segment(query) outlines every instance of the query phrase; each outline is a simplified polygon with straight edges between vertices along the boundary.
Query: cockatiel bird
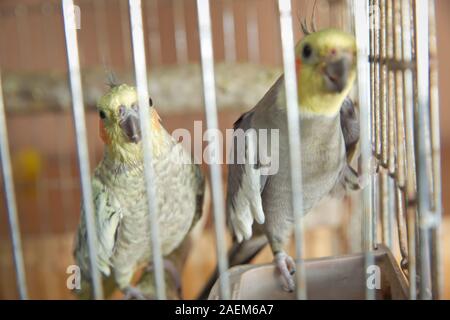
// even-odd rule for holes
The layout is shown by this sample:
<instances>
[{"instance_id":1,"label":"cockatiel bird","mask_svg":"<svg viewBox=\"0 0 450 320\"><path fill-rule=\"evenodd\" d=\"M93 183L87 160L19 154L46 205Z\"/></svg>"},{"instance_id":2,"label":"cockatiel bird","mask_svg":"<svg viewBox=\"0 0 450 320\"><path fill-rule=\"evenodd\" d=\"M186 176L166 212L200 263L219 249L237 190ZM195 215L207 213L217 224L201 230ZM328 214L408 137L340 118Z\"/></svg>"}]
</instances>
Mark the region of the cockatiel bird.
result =
<instances>
[{"instance_id":1,"label":"cockatiel bird","mask_svg":"<svg viewBox=\"0 0 450 320\"><path fill-rule=\"evenodd\" d=\"M144 266L150 266L152 262L151 237L145 182L142 144L136 91L134 87L123 84L113 86L109 92L102 97L97 106L100 120L100 136L104 143L104 157L95 170L92 181L97 237L97 251L98 267L104 279L104 289L106 298L116 288L120 289L127 299L140 299L147 298L131 283L135 271ZM190 153L167 132L160 123L160 119L150 100L151 115L150 124L153 147L153 162L157 207L157 214L160 230L161 249L165 258L183 243L189 232L201 216L205 183L198 165L193 164ZM81 288L78 292L81 298L91 298L91 277L84 212L82 209L80 222L75 241L74 257L81 270L82 281Z\"/></svg>"},{"instance_id":2,"label":"cockatiel bird","mask_svg":"<svg viewBox=\"0 0 450 320\"><path fill-rule=\"evenodd\" d=\"M359 124L356 111L348 96L356 78L356 44L353 36L334 29L325 29L320 31L307 34L295 48L298 86L301 135L302 191L303 203L303 214L307 213L327 195L341 193L347 189L357 187L360 179L350 166L346 156L352 153L359 138ZM268 134L268 151L272 150L271 159L278 159L278 171L274 174L264 174L263 169L269 164L248 162L249 146L259 146L258 141L246 140L245 147L238 150L235 139L233 149L237 157L232 159L228 175L227 204L228 221L234 234L234 243L229 254L230 266L248 263L268 242L273 253L276 267L279 270L285 290L293 291L295 287L293 275L295 271L295 261L283 250L293 230L294 222L290 176L287 112L284 79L282 75L257 105L250 111L241 116L234 126L235 131L241 129L245 132L255 128L258 137L258 129L279 129L279 145L274 149L270 147L270 134ZM205 288L199 298L206 298L218 271Z\"/></svg>"}]
</instances>

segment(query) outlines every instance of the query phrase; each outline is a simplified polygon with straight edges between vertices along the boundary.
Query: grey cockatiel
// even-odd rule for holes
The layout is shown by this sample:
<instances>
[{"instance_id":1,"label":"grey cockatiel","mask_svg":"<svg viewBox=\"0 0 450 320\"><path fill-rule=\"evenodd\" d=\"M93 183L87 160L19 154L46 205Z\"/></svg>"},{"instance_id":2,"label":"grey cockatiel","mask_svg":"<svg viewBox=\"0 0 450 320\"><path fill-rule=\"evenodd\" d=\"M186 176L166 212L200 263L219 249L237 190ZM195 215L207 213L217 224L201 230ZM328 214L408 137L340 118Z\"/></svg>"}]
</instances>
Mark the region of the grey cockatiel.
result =
<instances>
[{"instance_id":1,"label":"grey cockatiel","mask_svg":"<svg viewBox=\"0 0 450 320\"><path fill-rule=\"evenodd\" d=\"M143 298L141 292L132 286L132 279L138 267L150 265L152 261L151 238L144 178L143 155L137 103L136 89L125 84L113 87L97 104L100 118L100 135L105 144L104 157L95 170L92 181L97 237L98 268L103 276L106 297L116 286L130 298ZM151 129L153 148L153 164L155 175L155 185L162 252L164 256L168 256L183 243L189 232L201 215L204 191L204 179L198 165L192 164L191 157L181 144L174 140L162 126L158 115L150 102L151 110ZM79 293L82 298L91 297L90 278L90 270L84 214L83 210L76 238L74 254L77 265L82 269L82 287Z\"/></svg>"},{"instance_id":2,"label":"grey cockatiel","mask_svg":"<svg viewBox=\"0 0 450 320\"><path fill-rule=\"evenodd\" d=\"M352 154L359 137L359 122L351 100L347 98L356 77L356 47L354 37L350 35L334 29L326 29L306 36L296 47L296 56L300 114L302 175L302 195L293 195L303 197L303 214L307 213L326 196L336 194L358 185L358 177L348 164L347 154ZM294 219L292 207L286 101L283 76L273 86L256 107L241 117L234 125L235 135L241 129L246 132L250 129L255 129L257 134L262 129L279 129L279 145L274 145L277 141L272 141L269 133L266 151L270 161L257 157L256 162L251 162L251 154L257 151L259 156L264 148L258 136L247 135L245 148L238 149L235 137L233 164L229 165L227 200L228 220L234 235L235 241L229 256L231 266L248 263L268 242L274 255L276 267L280 272L286 289L290 291L294 289L294 280L295 264L293 259L285 253L284 248L288 239L292 232ZM205 298L212 284L211 280L201 297ZM269 172L274 168L278 168L277 172ZM272 166L274 161L278 161L277 165Z\"/></svg>"}]
</instances>

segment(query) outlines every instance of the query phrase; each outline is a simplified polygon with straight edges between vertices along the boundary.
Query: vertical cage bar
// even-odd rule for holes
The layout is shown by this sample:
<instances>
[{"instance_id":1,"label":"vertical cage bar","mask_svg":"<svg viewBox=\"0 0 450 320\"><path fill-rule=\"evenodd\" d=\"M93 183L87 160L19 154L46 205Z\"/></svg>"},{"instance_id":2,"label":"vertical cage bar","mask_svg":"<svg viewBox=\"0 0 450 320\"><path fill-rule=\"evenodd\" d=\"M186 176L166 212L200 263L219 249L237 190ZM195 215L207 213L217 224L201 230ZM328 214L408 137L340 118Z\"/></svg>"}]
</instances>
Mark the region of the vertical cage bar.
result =
<instances>
[{"instance_id":1,"label":"vertical cage bar","mask_svg":"<svg viewBox=\"0 0 450 320\"><path fill-rule=\"evenodd\" d=\"M339 12L341 12L341 24L344 30L348 32L353 32L355 29L355 23L353 5L353 0L345 0L345 2L343 1L339 1L337 2L341 4L340 5L335 7L340 10L344 10Z\"/></svg>"},{"instance_id":2,"label":"vertical cage bar","mask_svg":"<svg viewBox=\"0 0 450 320\"><path fill-rule=\"evenodd\" d=\"M370 54L369 58L371 62L370 65L371 90L371 120L374 125L373 129L376 128L376 120L375 99L375 78L376 80L375 73L375 43L376 39L375 32L375 21L373 13L374 3L375 5L375 0L369 0L370 16ZM374 141L376 146L376 131L372 129L372 141Z\"/></svg>"},{"instance_id":3,"label":"vertical cage bar","mask_svg":"<svg viewBox=\"0 0 450 320\"><path fill-rule=\"evenodd\" d=\"M416 257L416 227L415 229L416 221L416 210L414 209L408 208L407 215L408 240L408 267L409 289L409 300L417 300L417 271L416 262L417 264Z\"/></svg>"},{"instance_id":4,"label":"vertical cage bar","mask_svg":"<svg viewBox=\"0 0 450 320\"><path fill-rule=\"evenodd\" d=\"M407 229L406 222L405 207L404 194L395 181L395 195L397 219L397 229L399 242L399 246L402 259L401 264L402 269L406 269L408 260L407 245Z\"/></svg>"},{"instance_id":5,"label":"vertical cage bar","mask_svg":"<svg viewBox=\"0 0 450 320\"><path fill-rule=\"evenodd\" d=\"M260 51L259 47L260 43L259 39L258 20L258 16L257 9L258 3L254 0L246 0L246 14L247 28L248 58L250 62L255 63L259 63L260 57Z\"/></svg>"},{"instance_id":6,"label":"vertical cage bar","mask_svg":"<svg viewBox=\"0 0 450 320\"><path fill-rule=\"evenodd\" d=\"M123 44L129 43L131 42L129 28L130 23L126 20L129 20L128 8L127 1L125 0L119 0L120 19L121 33L123 41ZM132 57L131 56L131 51L129 47L125 45L122 45L123 56L125 64L125 68L128 68L131 64Z\"/></svg>"},{"instance_id":7,"label":"vertical cage bar","mask_svg":"<svg viewBox=\"0 0 450 320\"><path fill-rule=\"evenodd\" d=\"M377 16L378 12L375 6L375 0L371 0L369 3L369 11L370 47L370 77L371 81L370 86L370 99L371 121L372 125L371 130L371 139L375 146L372 146L372 152L376 153L377 133L377 125L378 127L376 104L376 92L375 87L377 79L376 72L375 52L377 39L376 33L377 31ZM372 179L372 190L373 194L372 197L374 205L373 226L372 230L374 246L377 246L378 232L378 222L380 219L384 223L385 221L380 209L382 205L381 201L384 194L380 194L380 186L381 180L379 176ZM384 239L385 234L383 233L385 230L383 224L381 234Z\"/></svg>"},{"instance_id":8,"label":"vertical cage bar","mask_svg":"<svg viewBox=\"0 0 450 320\"><path fill-rule=\"evenodd\" d=\"M150 61L154 64L152 65L157 65L162 63L162 46L160 33L159 20L159 9L158 0L147 0L146 6L146 10L148 30L148 38L150 46Z\"/></svg>"},{"instance_id":9,"label":"vertical cage bar","mask_svg":"<svg viewBox=\"0 0 450 320\"><path fill-rule=\"evenodd\" d=\"M225 61L230 62L236 62L236 49L235 28L235 24L233 6L233 0L225 0L221 3L223 3L223 27L224 37L225 57Z\"/></svg>"},{"instance_id":10,"label":"vertical cage bar","mask_svg":"<svg viewBox=\"0 0 450 320\"><path fill-rule=\"evenodd\" d=\"M389 227L391 242L392 249L394 245L393 242L394 233L393 233L395 218L396 205L395 197L391 196L392 197L387 197L387 200L390 212L388 218L389 216ZM388 177L387 173L386 172L388 183L388 194L390 194L394 195L395 193L396 184L394 180Z\"/></svg>"},{"instance_id":11,"label":"vertical cage bar","mask_svg":"<svg viewBox=\"0 0 450 320\"><path fill-rule=\"evenodd\" d=\"M393 0L387 0L386 10L387 12L386 16L387 24L386 22L387 34L386 40L387 50L387 62L386 60L388 71L388 89L387 93L388 113L388 159L387 157L389 174L393 177L395 177L396 165L395 157L396 141L396 110L395 87L394 55L394 37Z\"/></svg>"},{"instance_id":12,"label":"vertical cage bar","mask_svg":"<svg viewBox=\"0 0 450 320\"><path fill-rule=\"evenodd\" d=\"M358 80L358 93L360 105L361 129L361 159L362 165L361 167L363 179L371 180L363 191L363 225L364 239L365 261L365 271L370 266L375 265L375 260L372 251L374 246L373 239L373 204L372 192L373 184L371 175L372 157L371 125L370 108L370 77L369 52L370 48L369 29L369 9L367 1L353 0L353 4L355 21L355 29L358 52L358 64L357 68ZM366 286L366 298L370 300L375 299L375 291Z\"/></svg>"},{"instance_id":13,"label":"vertical cage bar","mask_svg":"<svg viewBox=\"0 0 450 320\"><path fill-rule=\"evenodd\" d=\"M414 136L414 115L413 111L414 107L414 95L413 91L414 87L413 81L414 77L412 67L404 69L403 84L405 119L405 125L406 133L405 137L406 149L406 166L407 164L406 189L409 200L414 200L416 196L416 175L415 156L414 151L415 147ZM402 41L403 59L404 64L412 66L413 53L412 38L412 22L411 17L412 13L410 0L402 0L402 27L403 37Z\"/></svg>"},{"instance_id":14,"label":"vertical cage bar","mask_svg":"<svg viewBox=\"0 0 450 320\"><path fill-rule=\"evenodd\" d=\"M378 203L378 207L379 213L381 220L381 237L382 243L386 244L391 249L392 240L388 228L389 216L390 210L388 198L387 196L389 191L389 180L384 170L381 170L379 174L378 194L378 198L374 199L375 203L379 202Z\"/></svg>"},{"instance_id":15,"label":"vertical cage bar","mask_svg":"<svg viewBox=\"0 0 450 320\"><path fill-rule=\"evenodd\" d=\"M108 13L106 11L107 5L104 0L97 0L92 2L94 14L94 24L95 28L96 44L98 47L98 51L100 62L105 66L109 66L111 63L111 54L110 45L108 39L108 31L109 31L107 18L106 14Z\"/></svg>"},{"instance_id":16,"label":"vertical cage bar","mask_svg":"<svg viewBox=\"0 0 450 320\"><path fill-rule=\"evenodd\" d=\"M430 8L429 7L430 26L430 92L430 105L431 127L433 178L434 190L433 199L433 203L432 207L435 215L437 224L433 230L432 241L432 273L433 299L441 299L443 296L443 285L444 281L443 276L442 247L441 241L442 235L442 191L440 149L440 128L439 83L437 48L436 15L435 8L435 0L429 0Z\"/></svg>"},{"instance_id":17,"label":"vertical cage bar","mask_svg":"<svg viewBox=\"0 0 450 320\"><path fill-rule=\"evenodd\" d=\"M175 0L173 4L174 15L175 31L175 43L177 63L184 64L188 62L188 54L187 37L186 28L184 4L185 4L184 0Z\"/></svg>"},{"instance_id":18,"label":"vertical cage bar","mask_svg":"<svg viewBox=\"0 0 450 320\"><path fill-rule=\"evenodd\" d=\"M419 291L420 289L421 263L421 251L420 247L421 239L419 210L418 199L418 191L417 186L419 182L418 171L418 160L416 151L418 147L417 135L418 129L417 111L418 99L418 89L417 66L417 38L416 21L417 17L416 12L416 4L415 0L411 0L411 18L412 20L411 27L412 36L411 40L412 44L412 63L415 67L413 75L413 101L412 105L413 107L412 112L414 116L413 119L414 149L415 169L415 179L416 177L415 185L415 193L412 194L411 203L415 210L415 241L416 250L415 248L416 256L416 272L417 294L417 298L420 299Z\"/></svg>"},{"instance_id":19,"label":"vertical cage bar","mask_svg":"<svg viewBox=\"0 0 450 320\"><path fill-rule=\"evenodd\" d=\"M144 34L142 16L142 11L141 0L129 0L129 5L131 28L132 47L134 67L138 98L140 123L142 130L142 142L144 157L144 170L149 220L151 233L151 245L156 287L156 295L158 299L162 300L166 299L163 260L159 233L158 212L156 196L153 162L153 143L149 119L151 118L149 102L148 84L145 51Z\"/></svg>"},{"instance_id":20,"label":"vertical cage bar","mask_svg":"<svg viewBox=\"0 0 450 320\"><path fill-rule=\"evenodd\" d=\"M21 240L20 227L17 212L16 200L10 154L6 121L1 74L0 75L0 153L4 187L11 237L12 242L14 263L16 271L17 288L18 288L20 298L24 300L28 298L26 278Z\"/></svg>"},{"instance_id":21,"label":"vertical cage bar","mask_svg":"<svg viewBox=\"0 0 450 320\"><path fill-rule=\"evenodd\" d=\"M404 68L402 46L402 34L401 7L399 1L393 1L392 5L393 31L393 50L394 68L393 72L394 82L394 92L396 120L395 127L396 125L395 172L396 185L397 215L397 224L400 248L402 258L401 265L405 271L408 261L407 225L406 221L407 219L405 199L405 131L404 111L403 88L403 74L402 69Z\"/></svg>"},{"instance_id":22,"label":"vertical cage bar","mask_svg":"<svg viewBox=\"0 0 450 320\"><path fill-rule=\"evenodd\" d=\"M406 133L405 137L406 151L406 191L407 213L408 245L408 267L409 289L409 298L414 301L417 297L416 240L415 230L416 218L416 207L415 203L416 182L415 167L414 141L413 84L413 70L411 69L413 56L412 37L412 22L411 17L412 13L411 6L411 0L402 0L402 6L401 10L403 39L402 37L403 64L411 66L403 70L403 94L405 118L405 129Z\"/></svg>"},{"instance_id":23,"label":"vertical cage bar","mask_svg":"<svg viewBox=\"0 0 450 320\"><path fill-rule=\"evenodd\" d=\"M82 193L83 204L87 235L91 274L92 274L93 294L95 299L103 299L103 293L100 273L97 267L97 240L96 231L90 173L90 169L87 137L85 115L80 71L78 46L77 39L74 7L73 0L62 0L62 5L67 56L71 92L72 96L73 114L76 134L76 138Z\"/></svg>"},{"instance_id":24,"label":"vertical cage bar","mask_svg":"<svg viewBox=\"0 0 450 320\"><path fill-rule=\"evenodd\" d=\"M392 237L392 233L393 228L392 217L395 207L391 197L388 197L389 193L394 192L393 180L389 178L388 174L385 170L381 170L380 175L380 181L379 185L380 193L379 191L380 201L380 213L382 220L382 237L383 243L392 249L392 243L393 245Z\"/></svg>"},{"instance_id":25,"label":"vertical cage bar","mask_svg":"<svg viewBox=\"0 0 450 320\"><path fill-rule=\"evenodd\" d=\"M207 126L207 130L218 130L218 122L217 107L216 102L214 60L212 38L210 10L210 5L209 0L197 0L197 8L199 29L200 41L200 49L202 69L203 91L206 116ZM230 285L228 275L228 266L225 237L225 211L223 191L222 171L217 159L210 164L210 171L212 187L213 205L216 241L216 249L217 253L220 287L220 295L222 299L230 299ZM219 143L216 138L214 141L214 149L219 150Z\"/></svg>"},{"instance_id":26,"label":"vertical cage bar","mask_svg":"<svg viewBox=\"0 0 450 320\"><path fill-rule=\"evenodd\" d=\"M380 182L379 181L379 175L373 175L370 180L371 185L372 195L371 201L372 221L371 225L372 225L371 231L372 237L371 241L373 245L373 249L377 249L378 247L378 227L379 227L378 223L381 219L379 205L380 207L380 201L376 202L379 198L379 188L378 186Z\"/></svg>"},{"instance_id":27,"label":"vertical cage bar","mask_svg":"<svg viewBox=\"0 0 450 320\"><path fill-rule=\"evenodd\" d=\"M387 56L387 16L386 12L387 0L380 0L379 4L380 14L380 105L381 139L381 164L384 168L388 168L388 114L387 91L388 79Z\"/></svg>"},{"instance_id":28,"label":"vertical cage bar","mask_svg":"<svg viewBox=\"0 0 450 320\"><path fill-rule=\"evenodd\" d=\"M289 138L290 160L290 166L292 190L292 198L294 214L294 232L296 243L296 262L297 266L296 279L297 280L296 289L297 298L301 300L307 299L307 294L305 268L303 257L304 231L302 215L303 211L302 186L301 157L300 121L297 86L297 80L295 64L295 51L292 18L291 0L278 0L280 15L281 36L283 55L283 61L286 96Z\"/></svg>"},{"instance_id":29,"label":"vertical cage bar","mask_svg":"<svg viewBox=\"0 0 450 320\"><path fill-rule=\"evenodd\" d=\"M405 130L404 111L403 88L403 75L402 68L395 68L395 95L396 101L397 139L396 162L396 178L399 186L403 191L405 188L405 152ZM401 1L393 1L394 9L394 55L396 63L404 66L402 59L403 59L402 44L402 38Z\"/></svg>"},{"instance_id":30,"label":"vertical cage bar","mask_svg":"<svg viewBox=\"0 0 450 320\"><path fill-rule=\"evenodd\" d=\"M374 0L372 5L373 5L371 12L372 16L373 40L372 39L373 53L373 62L372 62L374 70L373 71L373 91L372 95L374 100L373 102L374 104L373 108L374 112L374 119L373 119L375 128L373 129L374 135L373 133L374 138L375 148L374 148L377 159L381 159L381 127L380 104L381 99L380 94L380 71L381 67L380 50L380 30L381 26L380 15L380 0Z\"/></svg>"},{"instance_id":31,"label":"vertical cage bar","mask_svg":"<svg viewBox=\"0 0 450 320\"><path fill-rule=\"evenodd\" d=\"M416 123L416 142L417 175L418 181L417 185L419 216L419 229L420 241L419 245L420 255L420 299L428 299L432 298L431 287L430 248L430 233L433 222L433 217L430 211L430 202L428 166L428 160L431 156L427 147L430 136L429 127L430 116L429 109L430 98L429 97L429 72L430 68L429 57L429 9L427 0L415 0L416 44L417 94L417 104L415 108L416 115L415 119Z\"/></svg>"}]
</instances>

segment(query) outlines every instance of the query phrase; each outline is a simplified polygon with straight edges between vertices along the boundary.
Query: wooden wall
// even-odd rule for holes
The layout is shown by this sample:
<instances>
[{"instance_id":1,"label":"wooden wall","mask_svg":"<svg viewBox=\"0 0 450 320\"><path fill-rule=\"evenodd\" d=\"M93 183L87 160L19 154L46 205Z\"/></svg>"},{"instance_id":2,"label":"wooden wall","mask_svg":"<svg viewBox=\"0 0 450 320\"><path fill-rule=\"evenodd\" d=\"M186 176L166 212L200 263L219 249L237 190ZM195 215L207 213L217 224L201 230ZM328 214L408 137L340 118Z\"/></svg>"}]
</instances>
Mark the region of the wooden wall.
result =
<instances>
[{"instance_id":1,"label":"wooden wall","mask_svg":"<svg viewBox=\"0 0 450 320\"><path fill-rule=\"evenodd\" d=\"M0 4L0 11L4 12L0 23L1 29L0 51L2 55L2 66L7 69L20 70L34 70L65 69L65 64L63 31L58 0L21 0L19 6L18 1L4 0ZM230 1L212 0L211 11L215 59L220 61L225 59L225 51L223 21L223 13L227 2L234 15L236 56L238 61L249 61L248 44L256 44L259 57L253 61L271 65L281 63L279 25L276 0L234 0ZM147 38L147 53L149 57L149 64L171 64L182 61L199 62L199 48L195 0L143 0L145 26ZM82 64L86 66L102 65L104 61L114 68L130 68L130 55L129 22L127 8L127 0L79 0L75 2L81 9L81 28L79 36ZM296 32L296 39L300 37L299 19L311 15L312 1L307 1L294 1ZM177 24L184 29L186 37L186 57L182 56L183 50L177 53L175 32ZM319 26L329 26L329 8L326 1L321 1L319 8ZM247 27L254 16L258 34L257 39L249 40ZM42 7L42 3L52 3L51 7ZM158 37L153 37L154 33L158 33Z\"/></svg>"}]
</instances>

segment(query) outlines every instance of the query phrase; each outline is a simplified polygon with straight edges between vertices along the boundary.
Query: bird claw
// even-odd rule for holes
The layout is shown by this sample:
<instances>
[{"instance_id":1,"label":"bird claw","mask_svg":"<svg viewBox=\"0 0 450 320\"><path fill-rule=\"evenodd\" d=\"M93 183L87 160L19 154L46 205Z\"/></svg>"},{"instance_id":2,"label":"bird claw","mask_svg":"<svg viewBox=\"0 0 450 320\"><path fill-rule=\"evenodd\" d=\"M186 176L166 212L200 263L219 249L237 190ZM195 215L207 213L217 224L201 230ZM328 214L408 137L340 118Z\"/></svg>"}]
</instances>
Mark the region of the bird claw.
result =
<instances>
[{"instance_id":1,"label":"bird claw","mask_svg":"<svg viewBox=\"0 0 450 320\"><path fill-rule=\"evenodd\" d=\"M131 287L128 287L123 290L124 294L124 300L147 300L147 298L145 296L138 288L129 286Z\"/></svg>"},{"instance_id":2,"label":"bird claw","mask_svg":"<svg viewBox=\"0 0 450 320\"><path fill-rule=\"evenodd\" d=\"M275 264L280 274L283 285L283 289L288 292L293 292L295 289L295 283L293 275L295 274L296 270L296 265L294 260L290 256L283 252L280 252L275 255Z\"/></svg>"}]
</instances>

